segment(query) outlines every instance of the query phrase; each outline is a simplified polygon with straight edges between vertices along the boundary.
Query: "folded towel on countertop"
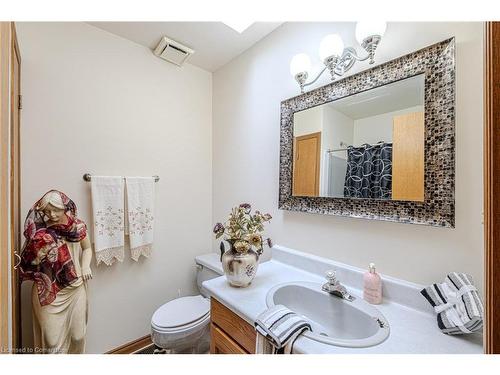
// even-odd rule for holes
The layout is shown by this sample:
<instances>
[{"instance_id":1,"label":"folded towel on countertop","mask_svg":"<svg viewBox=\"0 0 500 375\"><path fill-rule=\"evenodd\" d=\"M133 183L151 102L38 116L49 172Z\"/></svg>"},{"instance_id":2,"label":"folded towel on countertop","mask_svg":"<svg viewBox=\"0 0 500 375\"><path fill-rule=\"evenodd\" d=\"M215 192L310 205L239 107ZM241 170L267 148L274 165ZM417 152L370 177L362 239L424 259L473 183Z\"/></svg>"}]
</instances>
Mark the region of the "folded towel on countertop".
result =
<instances>
[{"instance_id":1,"label":"folded towel on countertop","mask_svg":"<svg viewBox=\"0 0 500 375\"><path fill-rule=\"evenodd\" d=\"M293 349L293 345L296 339L306 330L311 330L311 325L309 321L282 305L277 305L268 309L258 316L255 323L255 327L257 332L256 347L256 354L274 354L278 353L291 354Z\"/></svg>"},{"instance_id":2,"label":"folded towel on countertop","mask_svg":"<svg viewBox=\"0 0 500 375\"><path fill-rule=\"evenodd\" d=\"M437 315L438 328L444 333L453 335L471 333L481 331L483 326L483 320L484 308L476 288L473 284L472 277L464 273L453 272L447 275L444 283L432 285L423 289L421 293L434 308Z\"/></svg>"},{"instance_id":3,"label":"folded towel on countertop","mask_svg":"<svg viewBox=\"0 0 500 375\"><path fill-rule=\"evenodd\" d=\"M94 228L94 239L96 259L98 266L101 261L109 266L117 260L122 262L124 258L124 185L122 177L92 176L91 187Z\"/></svg>"},{"instance_id":4,"label":"folded towel on countertop","mask_svg":"<svg viewBox=\"0 0 500 375\"><path fill-rule=\"evenodd\" d=\"M154 177L126 177L127 215L128 223L127 221L126 231L129 235L131 254L132 259L137 261L141 255L148 257L151 255L153 244L154 216Z\"/></svg>"}]
</instances>

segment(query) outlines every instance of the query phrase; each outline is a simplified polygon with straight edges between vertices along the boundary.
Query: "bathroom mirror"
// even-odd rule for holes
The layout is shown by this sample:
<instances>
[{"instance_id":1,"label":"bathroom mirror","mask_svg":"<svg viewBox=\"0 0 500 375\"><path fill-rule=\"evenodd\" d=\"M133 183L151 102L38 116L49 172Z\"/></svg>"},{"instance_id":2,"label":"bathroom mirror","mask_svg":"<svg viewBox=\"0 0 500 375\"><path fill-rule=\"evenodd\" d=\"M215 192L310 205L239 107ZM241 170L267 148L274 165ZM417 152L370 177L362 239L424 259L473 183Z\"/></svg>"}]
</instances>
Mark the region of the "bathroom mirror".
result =
<instances>
[{"instance_id":1,"label":"bathroom mirror","mask_svg":"<svg viewBox=\"0 0 500 375\"><path fill-rule=\"evenodd\" d=\"M446 227L455 227L455 40L451 38L286 100L281 103L279 197L279 209L287 210Z\"/></svg>"},{"instance_id":2,"label":"bathroom mirror","mask_svg":"<svg viewBox=\"0 0 500 375\"><path fill-rule=\"evenodd\" d=\"M378 199L390 199L408 201L424 201L424 73L415 76L383 85L294 113L293 124L293 170L292 195L297 196Z\"/></svg>"}]
</instances>

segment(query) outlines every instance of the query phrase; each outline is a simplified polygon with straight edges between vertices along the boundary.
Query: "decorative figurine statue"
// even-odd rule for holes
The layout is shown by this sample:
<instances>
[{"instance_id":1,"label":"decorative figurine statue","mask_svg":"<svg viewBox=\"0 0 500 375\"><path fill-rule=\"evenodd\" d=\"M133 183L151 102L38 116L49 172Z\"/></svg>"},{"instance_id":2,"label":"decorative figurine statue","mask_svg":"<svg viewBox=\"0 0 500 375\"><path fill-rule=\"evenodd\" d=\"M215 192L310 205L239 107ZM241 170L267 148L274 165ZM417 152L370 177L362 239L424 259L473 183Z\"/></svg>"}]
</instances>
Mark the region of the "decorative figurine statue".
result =
<instances>
[{"instance_id":1,"label":"decorative figurine statue","mask_svg":"<svg viewBox=\"0 0 500 375\"><path fill-rule=\"evenodd\" d=\"M92 255L91 244L85 223L77 218L77 205L62 192L51 189L29 211L25 221L24 231L25 241L21 257L20 275L22 281L33 280L32 299L35 352L44 353L84 353L88 310L87 291L87 281L92 278L90 266Z\"/></svg>"}]
</instances>

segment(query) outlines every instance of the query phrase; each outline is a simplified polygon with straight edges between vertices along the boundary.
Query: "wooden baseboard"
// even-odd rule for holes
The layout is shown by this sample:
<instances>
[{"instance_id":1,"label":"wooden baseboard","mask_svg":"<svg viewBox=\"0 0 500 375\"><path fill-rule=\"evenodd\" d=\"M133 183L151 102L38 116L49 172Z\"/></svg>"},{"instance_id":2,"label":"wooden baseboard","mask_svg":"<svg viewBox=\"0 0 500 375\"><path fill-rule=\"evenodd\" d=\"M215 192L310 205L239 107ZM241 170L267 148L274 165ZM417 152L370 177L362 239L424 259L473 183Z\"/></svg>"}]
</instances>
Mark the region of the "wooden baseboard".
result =
<instances>
[{"instance_id":1,"label":"wooden baseboard","mask_svg":"<svg viewBox=\"0 0 500 375\"><path fill-rule=\"evenodd\" d=\"M151 338L150 334L146 336L142 337L128 343L122 345L107 352L104 354L131 354L143 348L152 344Z\"/></svg>"}]
</instances>

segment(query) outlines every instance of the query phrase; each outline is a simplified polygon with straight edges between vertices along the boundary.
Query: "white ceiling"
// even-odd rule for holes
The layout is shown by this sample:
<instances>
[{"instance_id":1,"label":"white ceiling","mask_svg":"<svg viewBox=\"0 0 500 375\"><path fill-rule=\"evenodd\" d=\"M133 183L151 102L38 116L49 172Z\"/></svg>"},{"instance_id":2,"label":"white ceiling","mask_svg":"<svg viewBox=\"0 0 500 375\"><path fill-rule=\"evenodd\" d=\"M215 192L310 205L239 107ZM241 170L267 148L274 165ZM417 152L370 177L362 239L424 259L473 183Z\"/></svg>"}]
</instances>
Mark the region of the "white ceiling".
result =
<instances>
[{"instance_id":1,"label":"white ceiling","mask_svg":"<svg viewBox=\"0 0 500 375\"><path fill-rule=\"evenodd\" d=\"M162 36L167 36L195 50L194 54L188 59L189 63L211 72L215 71L249 48L282 24L275 22L255 22L240 34L233 29L221 22L89 22L89 24L147 47L154 50Z\"/></svg>"},{"instance_id":2,"label":"white ceiling","mask_svg":"<svg viewBox=\"0 0 500 375\"><path fill-rule=\"evenodd\" d=\"M404 109L424 104L424 74L420 75L356 94L331 102L329 105L354 120L360 119L386 113Z\"/></svg>"}]
</instances>

